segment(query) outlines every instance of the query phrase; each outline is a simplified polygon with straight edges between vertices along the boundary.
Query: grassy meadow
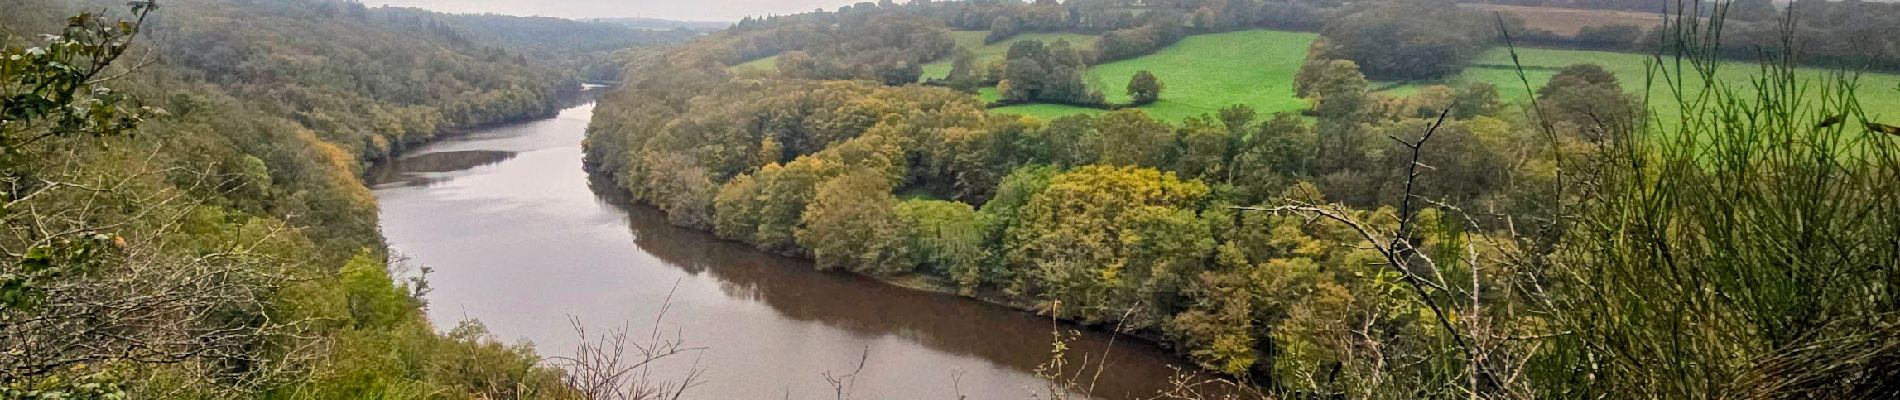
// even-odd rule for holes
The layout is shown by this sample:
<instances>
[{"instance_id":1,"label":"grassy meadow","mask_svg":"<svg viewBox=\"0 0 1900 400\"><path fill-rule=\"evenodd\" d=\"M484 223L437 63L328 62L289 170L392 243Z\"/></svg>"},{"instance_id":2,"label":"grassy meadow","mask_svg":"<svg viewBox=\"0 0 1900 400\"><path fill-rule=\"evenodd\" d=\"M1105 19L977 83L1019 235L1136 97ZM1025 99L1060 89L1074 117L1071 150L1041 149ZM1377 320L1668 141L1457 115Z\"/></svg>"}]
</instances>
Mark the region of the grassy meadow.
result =
<instances>
[{"instance_id":1,"label":"grassy meadow","mask_svg":"<svg viewBox=\"0 0 1900 400\"><path fill-rule=\"evenodd\" d=\"M1167 86L1159 102L1141 108L1160 120L1172 121L1212 113L1232 104L1248 104L1264 114L1299 111L1309 104L1294 95L1293 80L1316 34L1261 30L1190 36L1177 44L1150 55L1092 67L1084 76L1090 86L1104 92L1110 102L1129 102L1124 89L1130 77L1142 69L1154 72ZM1533 48L1519 48L1518 52L1531 87L1542 87L1561 67L1585 63L1597 63L1618 76L1626 90L1641 96L1648 85L1648 54ZM1461 74L1441 82L1386 83L1381 93L1396 96L1410 95L1426 85L1486 82L1496 85L1505 101L1523 101L1529 96L1515 69L1508 49L1500 47L1489 51ZM1900 118L1900 74L1867 73L1860 76L1859 100L1872 117ZM952 33L959 45L976 53L984 62L1001 58L1011 44L1023 40L1067 40L1079 47L1091 47L1097 37L1070 33L1027 33L996 44L983 45L984 31L960 31ZM1051 119L1067 115L1103 113L1098 109L1050 104L1030 104L999 108L994 111ZM1728 61L1717 71L1722 84L1747 86L1761 71L1753 63ZM1654 116L1672 121L1680 111L1665 83L1659 80L1648 94ZM776 71L774 55L730 67L734 71L749 70ZM949 73L950 59L925 65L925 78L939 78ZM1820 78L1831 72L1827 69L1806 67L1798 70L1807 77ZM983 88L977 95L986 101L997 100L995 88ZM1700 79L1692 79L1685 84L1700 85Z\"/></svg>"},{"instance_id":2,"label":"grassy meadow","mask_svg":"<svg viewBox=\"0 0 1900 400\"><path fill-rule=\"evenodd\" d=\"M1158 119L1176 121L1189 117L1217 112L1221 108L1235 104L1251 105L1264 114L1298 111L1308 104L1295 96L1293 80L1316 34L1260 30L1189 36L1178 43L1148 56L1095 66L1084 76L1090 86L1105 92L1110 102L1128 102L1125 90L1128 81L1139 70L1149 70L1156 74L1165 85L1160 101L1142 108ZM1000 108L996 111L1050 118L1079 113L1101 112L1096 110L1078 107L1036 104ZM991 90L985 94L985 99L995 99Z\"/></svg>"},{"instance_id":3,"label":"grassy meadow","mask_svg":"<svg viewBox=\"0 0 1900 400\"><path fill-rule=\"evenodd\" d=\"M776 55L753 60L728 67L727 70L735 73L748 70L754 70L768 72L777 72L776 61L779 57Z\"/></svg>"},{"instance_id":4,"label":"grassy meadow","mask_svg":"<svg viewBox=\"0 0 1900 400\"><path fill-rule=\"evenodd\" d=\"M1650 55L1629 53L1529 48L1519 48L1518 52L1525 69L1525 76L1533 88L1541 88L1561 67L1587 63L1596 64L1615 74L1626 90L1639 96L1648 95L1650 106L1655 116L1665 121L1675 120L1681 110L1668 83L1659 77L1647 93ZM1508 49L1498 48L1488 52L1460 75L1451 79L1446 83L1455 83L1479 81L1496 85L1506 101L1522 101L1529 97L1513 63ZM1867 73L1860 76L1858 99L1870 117L1900 118L1900 74ZM1762 71L1759 65L1747 62L1725 61L1716 69L1719 83L1746 90ZM1817 82L1831 72L1823 68L1802 67L1797 69L1803 76ZM1396 86L1383 92L1392 95L1407 95L1426 85L1422 83ZM1701 79L1692 75L1684 84L1689 87L1701 86Z\"/></svg>"}]
</instances>

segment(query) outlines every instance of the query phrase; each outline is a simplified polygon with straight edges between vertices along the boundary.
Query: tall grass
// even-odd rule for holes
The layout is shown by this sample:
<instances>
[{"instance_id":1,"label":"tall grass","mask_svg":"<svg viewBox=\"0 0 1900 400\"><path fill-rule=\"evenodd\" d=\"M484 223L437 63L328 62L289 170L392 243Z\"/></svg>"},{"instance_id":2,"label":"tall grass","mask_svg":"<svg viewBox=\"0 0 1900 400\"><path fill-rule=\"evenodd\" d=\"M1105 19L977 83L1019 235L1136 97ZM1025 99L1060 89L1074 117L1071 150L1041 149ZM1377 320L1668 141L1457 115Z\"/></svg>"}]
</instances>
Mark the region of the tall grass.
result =
<instances>
[{"instance_id":1,"label":"tall grass","mask_svg":"<svg viewBox=\"0 0 1900 400\"><path fill-rule=\"evenodd\" d=\"M1548 341L1528 367L1541 396L1571 398L1871 398L1900 390L1900 292L1900 137L1874 131L1870 114L1855 101L1859 91L1894 88L1860 88L1854 72L1843 71L1821 79L1796 75L1793 38L1784 40L1782 49L1763 49L1759 76L1748 82L1721 81L1716 56L1727 2L1677 1L1660 50L1649 64L1648 97L1651 107L1663 101L1681 108L1679 116L1602 124L1608 139L1594 144L1593 155L1568 166L1578 179L1565 185L1574 204L1562 218L1566 233L1538 289L1547 297L1549 321L1564 333ZM1799 11L1786 14L1783 26L1794 29Z\"/></svg>"}]
</instances>

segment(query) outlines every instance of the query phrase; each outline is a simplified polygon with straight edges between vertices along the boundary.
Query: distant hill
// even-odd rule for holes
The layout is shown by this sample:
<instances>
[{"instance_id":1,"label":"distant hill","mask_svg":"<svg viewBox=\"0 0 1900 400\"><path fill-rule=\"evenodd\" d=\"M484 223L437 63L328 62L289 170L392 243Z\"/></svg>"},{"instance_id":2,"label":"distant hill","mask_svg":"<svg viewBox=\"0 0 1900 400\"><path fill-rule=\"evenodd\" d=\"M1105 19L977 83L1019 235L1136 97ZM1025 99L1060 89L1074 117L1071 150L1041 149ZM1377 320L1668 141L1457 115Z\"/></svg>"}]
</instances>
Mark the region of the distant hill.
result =
<instances>
[{"instance_id":1,"label":"distant hill","mask_svg":"<svg viewBox=\"0 0 1900 400\"><path fill-rule=\"evenodd\" d=\"M621 51L639 47L683 42L701 34L697 29L643 28L612 22L575 20L551 17L525 17L494 14L444 14L416 8L383 7L372 9L380 18L396 26L437 33L461 40L498 45L510 52L525 56L537 63L550 65L587 81L604 82L618 81L623 62L614 58Z\"/></svg>"},{"instance_id":2,"label":"distant hill","mask_svg":"<svg viewBox=\"0 0 1900 400\"><path fill-rule=\"evenodd\" d=\"M375 10L394 19L405 20L418 27L427 28L448 27L461 34L483 40L502 44L513 50L528 52L612 51L640 45L675 42L688 39L693 35L644 29L620 23L576 20L551 17L527 17L493 14L444 14L416 8L384 7Z\"/></svg>"},{"instance_id":3,"label":"distant hill","mask_svg":"<svg viewBox=\"0 0 1900 400\"><path fill-rule=\"evenodd\" d=\"M638 29L661 30L684 29L699 31L704 30L718 30L730 27L733 22L703 21L681 21L640 17L617 17L613 18L598 18L586 20L592 22L615 24Z\"/></svg>"}]
</instances>

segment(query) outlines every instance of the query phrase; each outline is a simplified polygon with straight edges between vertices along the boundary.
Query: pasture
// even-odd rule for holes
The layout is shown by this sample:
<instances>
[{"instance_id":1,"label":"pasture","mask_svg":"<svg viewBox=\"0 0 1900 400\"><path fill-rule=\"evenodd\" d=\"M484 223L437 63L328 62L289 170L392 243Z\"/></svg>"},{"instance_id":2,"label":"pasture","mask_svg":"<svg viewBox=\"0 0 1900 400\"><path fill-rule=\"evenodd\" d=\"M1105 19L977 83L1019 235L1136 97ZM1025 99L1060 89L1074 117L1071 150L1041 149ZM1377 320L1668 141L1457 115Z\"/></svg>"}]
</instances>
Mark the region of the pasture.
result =
<instances>
[{"instance_id":1,"label":"pasture","mask_svg":"<svg viewBox=\"0 0 1900 400\"><path fill-rule=\"evenodd\" d=\"M1532 88L1541 88L1562 67L1578 64L1597 64L1616 75L1625 90L1639 97L1647 97L1654 116L1664 121L1676 120L1680 110L1669 83L1658 75L1652 85L1649 70L1654 58L1650 55L1630 53L1530 48L1519 48L1518 52L1525 69L1524 74ZM1531 96L1513 65L1509 49L1497 48L1488 52L1470 68L1445 83L1486 82L1497 86L1504 100L1521 101ZM1900 75L1881 73L1864 73L1859 76L1858 100L1871 118L1900 118ZM1761 67L1754 63L1738 61L1724 61L1717 68L1717 84L1747 91L1762 72ZM1797 70L1808 91L1833 72L1827 68L1801 67ZM1399 96L1410 94L1426 84L1406 84L1382 92ZM1698 76L1691 76L1683 82L1685 87L1701 87L1702 79Z\"/></svg>"},{"instance_id":2,"label":"pasture","mask_svg":"<svg viewBox=\"0 0 1900 400\"><path fill-rule=\"evenodd\" d=\"M1039 40L1049 44L1059 40L1067 40L1075 49L1091 49L1099 37L1091 35L1068 33L1023 33L994 44L985 44L984 40L989 31L954 31L951 35L960 48L969 50L975 55L979 65L1003 59L1010 47L1017 42L1027 40ZM955 57L954 55L923 66L923 80L942 78L949 74Z\"/></svg>"},{"instance_id":3,"label":"pasture","mask_svg":"<svg viewBox=\"0 0 1900 400\"><path fill-rule=\"evenodd\" d=\"M1128 81L1139 70L1150 70L1166 85L1159 101L1141 108L1159 120L1175 121L1194 116L1214 113L1227 106L1241 104L1252 106L1262 113L1295 112L1306 107L1307 102L1295 96L1293 78L1304 61L1308 47L1318 35L1305 33L1258 30L1191 36L1174 45L1147 56L1092 67L1085 75L1088 85L1106 94L1110 102L1129 102L1125 89ZM1078 113L1097 113L1101 110L1059 105L1034 104L1000 108L995 111L1035 116L1047 119ZM986 99L995 99L992 92Z\"/></svg>"},{"instance_id":4,"label":"pasture","mask_svg":"<svg viewBox=\"0 0 1900 400\"><path fill-rule=\"evenodd\" d=\"M736 73L749 70L753 70L767 72L778 72L776 63L778 56L774 55L753 60L728 67L728 71Z\"/></svg>"}]
</instances>

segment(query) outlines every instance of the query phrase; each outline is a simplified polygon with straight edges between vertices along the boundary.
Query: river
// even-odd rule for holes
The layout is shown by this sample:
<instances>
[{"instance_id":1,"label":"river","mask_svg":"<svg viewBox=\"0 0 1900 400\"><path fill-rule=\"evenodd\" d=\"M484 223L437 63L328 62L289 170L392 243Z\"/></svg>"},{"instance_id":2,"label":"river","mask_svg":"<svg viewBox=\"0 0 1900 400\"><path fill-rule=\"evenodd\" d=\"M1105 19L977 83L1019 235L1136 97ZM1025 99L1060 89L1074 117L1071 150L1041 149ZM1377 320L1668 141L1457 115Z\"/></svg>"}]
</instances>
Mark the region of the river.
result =
<instances>
[{"instance_id":1,"label":"river","mask_svg":"<svg viewBox=\"0 0 1900 400\"><path fill-rule=\"evenodd\" d=\"M405 266L429 268L428 316L441 330L475 318L505 341L530 340L542 356L568 355L578 343L574 321L596 334L619 328L642 338L655 331L702 349L656 365L655 380L677 379L692 369L702 370L702 383L686 393L692 399L826 399L836 397L824 374L843 375L864 364L852 388L852 398L873 399L996 399L1027 399L1044 387L1034 371L1048 360L1056 323L1028 313L953 296L904 289L854 275L815 272L808 262L766 254L698 232L669 226L660 212L596 193L581 165L581 142L593 108L591 104L566 109L554 118L485 130L434 143L372 170L369 180L380 203L383 232ZM1070 345L1073 360L1109 360L1099 377L1090 374L1098 399L1146 398L1165 386L1183 360L1149 343L1084 330Z\"/></svg>"}]
</instances>

